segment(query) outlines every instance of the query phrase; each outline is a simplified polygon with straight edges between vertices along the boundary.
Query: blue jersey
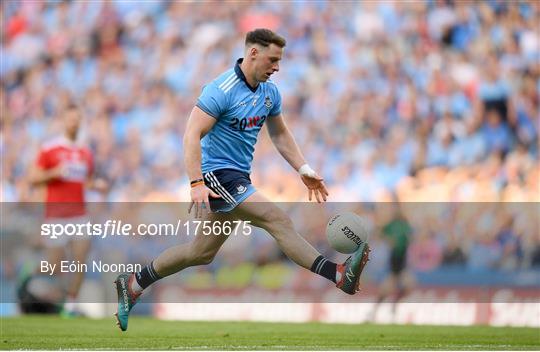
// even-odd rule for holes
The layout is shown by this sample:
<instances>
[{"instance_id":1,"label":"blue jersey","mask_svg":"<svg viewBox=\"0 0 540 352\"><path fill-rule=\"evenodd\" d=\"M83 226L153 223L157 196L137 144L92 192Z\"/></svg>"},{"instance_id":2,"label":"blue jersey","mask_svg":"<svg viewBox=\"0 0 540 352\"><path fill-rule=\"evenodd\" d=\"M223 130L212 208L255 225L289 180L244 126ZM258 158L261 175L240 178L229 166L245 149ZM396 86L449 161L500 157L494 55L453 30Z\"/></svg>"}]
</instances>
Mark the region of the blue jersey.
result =
<instances>
[{"instance_id":1,"label":"blue jersey","mask_svg":"<svg viewBox=\"0 0 540 352\"><path fill-rule=\"evenodd\" d=\"M196 105L205 112L217 120L214 126L201 140L202 158L202 172L206 173L215 170L228 168L250 173L254 150L259 132L266 120L281 113L281 97L275 84L270 81L259 83L256 88L250 87L246 80L244 75L240 68L241 59L239 59L234 67L222 74L209 84L204 87Z\"/></svg>"}]
</instances>

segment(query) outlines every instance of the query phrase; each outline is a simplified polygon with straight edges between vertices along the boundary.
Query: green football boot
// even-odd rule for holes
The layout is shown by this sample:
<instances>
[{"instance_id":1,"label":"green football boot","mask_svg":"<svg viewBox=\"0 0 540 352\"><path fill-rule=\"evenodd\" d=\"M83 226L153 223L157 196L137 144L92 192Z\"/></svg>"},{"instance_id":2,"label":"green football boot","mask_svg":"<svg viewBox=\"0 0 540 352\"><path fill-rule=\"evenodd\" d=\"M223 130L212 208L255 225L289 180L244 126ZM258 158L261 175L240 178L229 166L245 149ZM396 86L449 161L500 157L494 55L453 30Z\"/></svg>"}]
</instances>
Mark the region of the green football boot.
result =
<instances>
[{"instance_id":1,"label":"green football boot","mask_svg":"<svg viewBox=\"0 0 540 352\"><path fill-rule=\"evenodd\" d=\"M120 274L115 281L118 298L118 305L117 312L115 315L117 320L117 324L122 331L126 331L128 326L128 322L129 314L131 310L136 303L138 298L140 297L141 293L134 293L131 289L131 284L134 279L134 274Z\"/></svg>"},{"instance_id":2,"label":"green football boot","mask_svg":"<svg viewBox=\"0 0 540 352\"><path fill-rule=\"evenodd\" d=\"M348 294L352 295L359 291L360 276L365 266L369 260L369 254L370 250L367 243L362 243L356 252L342 264L338 265L337 270L342 276L335 286Z\"/></svg>"}]
</instances>

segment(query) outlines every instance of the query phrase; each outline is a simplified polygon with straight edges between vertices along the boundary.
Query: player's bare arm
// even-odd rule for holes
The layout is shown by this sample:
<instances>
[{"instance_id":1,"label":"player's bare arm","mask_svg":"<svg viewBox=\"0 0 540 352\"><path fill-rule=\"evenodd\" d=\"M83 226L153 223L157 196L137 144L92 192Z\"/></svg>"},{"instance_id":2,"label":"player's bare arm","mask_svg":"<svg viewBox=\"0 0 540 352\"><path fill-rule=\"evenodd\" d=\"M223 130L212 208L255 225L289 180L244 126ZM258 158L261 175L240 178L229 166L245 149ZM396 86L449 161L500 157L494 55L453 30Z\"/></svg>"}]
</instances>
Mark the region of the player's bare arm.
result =
<instances>
[{"instance_id":1,"label":"player's bare arm","mask_svg":"<svg viewBox=\"0 0 540 352\"><path fill-rule=\"evenodd\" d=\"M217 120L206 113L198 107L194 107L188 120L183 140L184 146L184 163L191 183L191 204L189 210L190 214L194 205L196 217L201 217L203 210L203 203L207 210L210 210L209 197L219 198L221 197L205 186L203 179L201 168L201 149L200 140L209 132Z\"/></svg>"},{"instance_id":2,"label":"player's bare arm","mask_svg":"<svg viewBox=\"0 0 540 352\"><path fill-rule=\"evenodd\" d=\"M38 166L33 165L30 170L29 176L28 180L32 186L40 186L45 184L55 179L61 178L63 174L63 169L62 165L57 165L59 166L49 169L44 169Z\"/></svg>"},{"instance_id":3,"label":"player's bare arm","mask_svg":"<svg viewBox=\"0 0 540 352\"><path fill-rule=\"evenodd\" d=\"M268 130L271 139L277 150L292 167L300 173L302 180L308 189L309 191L308 197L311 202L313 194L318 203L320 203L327 200L328 192L322 177L308 167L306 161L285 122L282 114L268 118L267 122ZM302 169L305 165L310 169L305 171Z\"/></svg>"},{"instance_id":4,"label":"player's bare arm","mask_svg":"<svg viewBox=\"0 0 540 352\"><path fill-rule=\"evenodd\" d=\"M109 189L110 186L108 182L104 178L100 178L93 175L92 175L87 178L87 179L85 183L85 187L88 189L96 191L102 193L106 193Z\"/></svg>"}]
</instances>

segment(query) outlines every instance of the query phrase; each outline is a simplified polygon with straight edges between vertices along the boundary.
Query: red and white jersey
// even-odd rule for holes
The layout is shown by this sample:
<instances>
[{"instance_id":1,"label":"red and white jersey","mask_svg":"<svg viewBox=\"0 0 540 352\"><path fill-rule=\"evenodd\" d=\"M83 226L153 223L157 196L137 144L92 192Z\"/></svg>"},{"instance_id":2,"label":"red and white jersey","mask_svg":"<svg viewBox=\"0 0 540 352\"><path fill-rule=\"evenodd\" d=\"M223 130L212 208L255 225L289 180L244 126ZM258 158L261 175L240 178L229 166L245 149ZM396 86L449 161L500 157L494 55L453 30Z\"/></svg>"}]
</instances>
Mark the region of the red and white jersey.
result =
<instances>
[{"instance_id":1,"label":"red and white jersey","mask_svg":"<svg viewBox=\"0 0 540 352\"><path fill-rule=\"evenodd\" d=\"M42 169L48 170L56 167L60 165L63 170L61 178L55 179L48 182L46 186L46 218L69 217L79 216L85 214L84 200L84 184L87 179L93 172L93 160L91 151L87 148L62 136L54 139L44 144L40 150L37 160L37 166ZM61 205L57 203L70 203Z\"/></svg>"}]
</instances>

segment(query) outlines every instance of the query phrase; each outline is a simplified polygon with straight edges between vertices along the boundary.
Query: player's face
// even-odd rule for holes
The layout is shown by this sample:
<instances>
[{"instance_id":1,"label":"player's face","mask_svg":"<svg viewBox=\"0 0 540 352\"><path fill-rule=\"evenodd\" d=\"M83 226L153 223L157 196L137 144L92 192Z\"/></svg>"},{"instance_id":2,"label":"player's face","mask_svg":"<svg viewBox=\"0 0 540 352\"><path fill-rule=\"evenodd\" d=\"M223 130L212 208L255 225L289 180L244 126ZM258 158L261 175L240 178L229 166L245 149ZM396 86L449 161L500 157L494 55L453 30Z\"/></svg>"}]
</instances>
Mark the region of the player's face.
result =
<instances>
[{"instance_id":1,"label":"player's face","mask_svg":"<svg viewBox=\"0 0 540 352\"><path fill-rule=\"evenodd\" d=\"M79 111L76 109L71 109L67 110L64 114L64 124L66 133L71 136L76 136L78 131L81 120L81 116Z\"/></svg>"},{"instance_id":2,"label":"player's face","mask_svg":"<svg viewBox=\"0 0 540 352\"><path fill-rule=\"evenodd\" d=\"M279 63L282 57L284 49L274 44L271 44L267 47L258 47L257 53L255 57L255 77L258 82L264 82L268 80L273 73L279 71Z\"/></svg>"}]
</instances>

